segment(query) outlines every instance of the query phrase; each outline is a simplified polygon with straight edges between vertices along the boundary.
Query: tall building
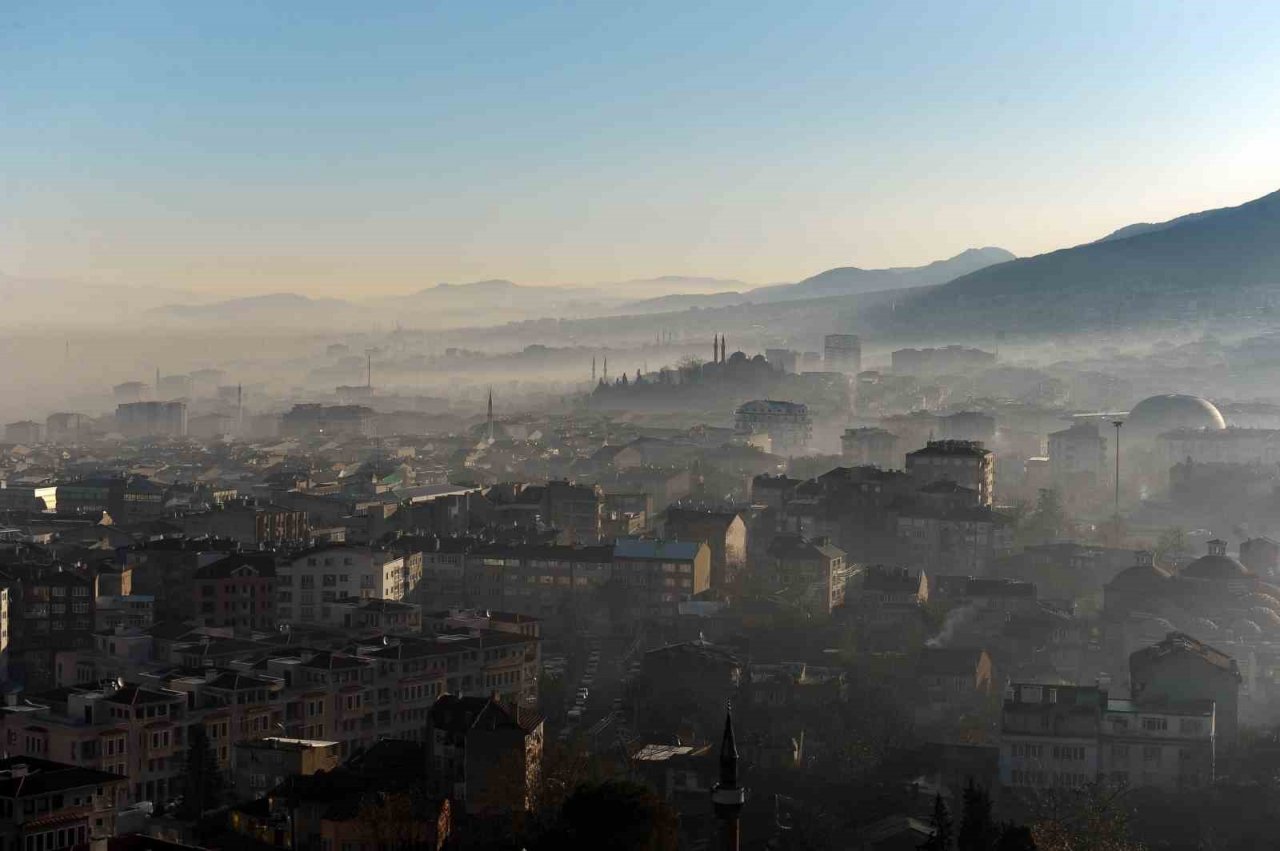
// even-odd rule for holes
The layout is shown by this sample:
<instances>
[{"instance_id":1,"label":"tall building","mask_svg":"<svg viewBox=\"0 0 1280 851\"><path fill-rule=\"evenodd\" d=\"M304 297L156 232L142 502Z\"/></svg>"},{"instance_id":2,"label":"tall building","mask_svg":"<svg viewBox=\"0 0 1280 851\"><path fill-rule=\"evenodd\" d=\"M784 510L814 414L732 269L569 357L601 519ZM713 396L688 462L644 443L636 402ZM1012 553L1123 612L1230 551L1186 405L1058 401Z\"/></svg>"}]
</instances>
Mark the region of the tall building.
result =
<instances>
[{"instance_id":1,"label":"tall building","mask_svg":"<svg viewBox=\"0 0 1280 851\"><path fill-rule=\"evenodd\" d=\"M161 402L153 401L121 404L116 407L116 425L121 434L129 438L152 437L168 437L175 438L187 436L187 407L185 402L179 401Z\"/></svg>"},{"instance_id":2,"label":"tall building","mask_svg":"<svg viewBox=\"0 0 1280 851\"><path fill-rule=\"evenodd\" d=\"M843 373L847 375L857 375L861 371L861 344L860 339L857 335L839 334L832 334L824 336L824 362L826 371Z\"/></svg>"},{"instance_id":3,"label":"tall building","mask_svg":"<svg viewBox=\"0 0 1280 851\"><path fill-rule=\"evenodd\" d=\"M846 429L841 438L842 461L854 466L875 466L884 469L898 469L903 457L899 449L899 440L895 434L883 428L871 427Z\"/></svg>"},{"instance_id":4,"label":"tall building","mask_svg":"<svg viewBox=\"0 0 1280 851\"><path fill-rule=\"evenodd\" d=\"M758 435L768 436L771 450L774 454L789 455L803 451L811 438L812 426L807 407L804 403L772 400L754 400L743 403L735 410L735 430L739 435L747 437Z\"/></svg>"},{"instance_id":5,"label":"tall building","mask_svg":"<svg viewBox=\"0 0 1280 851\"><path fill-rule=\"evenodd\" d=\"M908 453L906 457L907 472L923 487L938 482L951 482L975 491L979 505L991 506L994 496L994 454L978 441L947 440L931 441L924 448Z\"/></svg>"}]
</instances>

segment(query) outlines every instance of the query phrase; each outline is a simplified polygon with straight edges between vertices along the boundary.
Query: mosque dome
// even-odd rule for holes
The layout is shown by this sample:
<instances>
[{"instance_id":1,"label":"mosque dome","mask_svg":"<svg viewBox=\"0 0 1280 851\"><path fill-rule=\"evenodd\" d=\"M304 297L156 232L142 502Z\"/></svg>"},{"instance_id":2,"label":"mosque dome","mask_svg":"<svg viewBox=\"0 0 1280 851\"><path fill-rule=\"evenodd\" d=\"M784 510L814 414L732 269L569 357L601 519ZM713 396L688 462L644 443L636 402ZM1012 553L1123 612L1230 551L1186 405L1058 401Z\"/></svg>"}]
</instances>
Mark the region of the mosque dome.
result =
<instances>
[{"instance_id":1,"label":"mosque dome","mask_svg":"<svg viewBox=\"0 0 1280 851\"><path fill-rule=\"evenodd\" d=\"M1171 574L1163 569L1153 564L1138 564L1125 569L1115 575L1108 585L1115 588L1147 589L1158 583L1170 578Z\"/></svg>"},{"instance_id":2,"label":"mosque dome","mask_svg":"<svg viewBox=\"0 0 1280 851\"><path fill-rule=\"evenodd\" d=\"M1274 630L1280 627L1280 615L1271 609L1263 607L1254 607L1249 610L1249 617L1252 621L1269 630Z\"/></svg>"},{"instance_id":3,"label":"mosque dome","mask_svg":"<svg viewBox=\"0 0 1280 851\"><path fill-rule=\"evenodd\" d=\"M1225 421L1219 410L1211 402L1196 396L1177 394L1165 394L1146 398L1136 405L1125 420L1124 437L1151 438L1166 432L1183 429L1197 429L1220 430L1227 428Z\"/></svg>"},{"instance_id":4,"label":"mosque dome","mask_svg":"<svg viewBox=\"0 0 1280 851\"><path fill-rule=\"evenodd\" d=\"M1219 582L1226 582L1242 579L1252 575L1238 560L1226 555L1226 542L1216 539L1208 543L1209 553L1193 561L1181 571L1181 576L1191 578Z\"/></svg>"}]
</instances>

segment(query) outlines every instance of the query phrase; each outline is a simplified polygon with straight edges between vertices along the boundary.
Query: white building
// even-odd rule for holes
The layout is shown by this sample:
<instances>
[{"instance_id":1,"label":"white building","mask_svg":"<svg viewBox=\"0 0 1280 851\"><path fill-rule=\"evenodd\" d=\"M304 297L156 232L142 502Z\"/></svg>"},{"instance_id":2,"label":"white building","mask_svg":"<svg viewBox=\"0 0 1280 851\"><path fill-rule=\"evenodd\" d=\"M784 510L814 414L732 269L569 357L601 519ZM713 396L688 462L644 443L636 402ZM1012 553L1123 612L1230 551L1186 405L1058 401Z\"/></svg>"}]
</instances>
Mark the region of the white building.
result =
<instances>
[{"instance_id":1,"label":"white building","mask_svg":"<svg viewBox=\"0 0 1280 851\"><path fill-rule=\"evenodd\" d=\"M347 599L377 599L398 601L415 592L422 575L421 558L396 556L382 549L334 544L310 550L277 567L277 618L280 623L333 623L342 621L334 604Z\"/></svg>"}]
</instances>

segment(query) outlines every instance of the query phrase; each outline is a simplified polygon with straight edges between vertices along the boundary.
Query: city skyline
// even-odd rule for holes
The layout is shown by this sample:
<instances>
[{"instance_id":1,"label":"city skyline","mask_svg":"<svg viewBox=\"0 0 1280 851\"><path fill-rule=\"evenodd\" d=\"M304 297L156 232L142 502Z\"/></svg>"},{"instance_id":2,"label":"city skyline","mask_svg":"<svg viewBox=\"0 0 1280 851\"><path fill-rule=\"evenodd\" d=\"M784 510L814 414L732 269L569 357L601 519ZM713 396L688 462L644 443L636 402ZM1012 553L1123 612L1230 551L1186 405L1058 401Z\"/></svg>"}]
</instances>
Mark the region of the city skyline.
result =
<instances>
[{"instance_id":1,"label":"city skyline","mask_svg":"<svg viewBox=\"0 0 1280 851\"><path fill-rule=\"evenodd\" d=\"M0 233L0 273L19 278L162 287L230 297L292 290L314 296L377 296L451 282L504 278L523 284L583 284L671 275L711 276L760 285L797 280L835 266L913 266L991 244L1025 256L1090 241L1126 224L1241 203L1280 188L1280 133L1270 121L1280 98L1267 84L1280 12L1242 5L1229 17L1186 7L1141 3L1002 9L989 4L933 5L924 10L818 3L799 8L661 5L632 10L517 6L390 6L357 20L336 4L316 4L304 16L236 5L177 13L151 1L110 9L10 10L0 30L6 131L0 138L6 226Z\"/></svg>"}]
</instances>

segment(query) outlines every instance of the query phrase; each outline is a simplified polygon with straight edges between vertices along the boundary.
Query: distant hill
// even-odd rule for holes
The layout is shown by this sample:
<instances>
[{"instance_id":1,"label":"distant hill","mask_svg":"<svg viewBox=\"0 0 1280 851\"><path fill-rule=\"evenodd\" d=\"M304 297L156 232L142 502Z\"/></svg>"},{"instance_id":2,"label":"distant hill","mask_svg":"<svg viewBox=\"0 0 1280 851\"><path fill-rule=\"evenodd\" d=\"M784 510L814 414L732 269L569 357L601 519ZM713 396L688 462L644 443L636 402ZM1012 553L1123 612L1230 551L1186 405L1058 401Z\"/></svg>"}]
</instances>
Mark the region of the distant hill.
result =
<instances>
[{"instance_id":1,"label":"distant hill","mask_svg":"<svg viewBox=\"0 0 1280 851\"><path fill-rule=\"evenodd\" d=\"M1111 323L1180 314L1200 304L1203 297L1212 295L1218 308L1232 307L1236 300L1255 304L1259 289L1280 286L1280 196L1279 192L1233 207L1190 214L1162 224L1131 225L1099 241L977 270L913 299L896 318L899 322L919 322L936 325L943 321L1003 324L1006 328Z\"/></svg>"},{"instance_id":2,"label":"distant hill","mask_svg":"<svg viewBox=\"0 0 1280 851\"><path fill-rule=\"evenodd\" d=\"M190 322L278 323L295 324L301 321L311 321L336 318L341 314L356 309L355 305L339 299L316 299L293 293L276 293L259 296L243 297L205 304L190 305L170 304L154 308L147 312L155 317Z\"/></svg>"},{"instance_id":3,"label":"distant hill","mask_svg":"<svg viewBox=\"0 0 1280 851\"><path fill-rule=\"evenodd\" d=\"M855 267L841 267L828 270L796 283L770 286L748 291L747 296L754 304L838 295L847 295L940 284L974 271L1015 259L1015 255L1001 248L986 247L967 250L953 257L923 266L880 269L863 269Z\"/></svg>"}]
</instances>

